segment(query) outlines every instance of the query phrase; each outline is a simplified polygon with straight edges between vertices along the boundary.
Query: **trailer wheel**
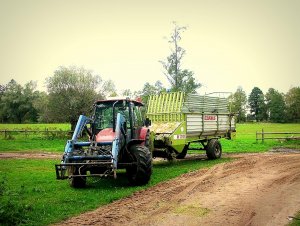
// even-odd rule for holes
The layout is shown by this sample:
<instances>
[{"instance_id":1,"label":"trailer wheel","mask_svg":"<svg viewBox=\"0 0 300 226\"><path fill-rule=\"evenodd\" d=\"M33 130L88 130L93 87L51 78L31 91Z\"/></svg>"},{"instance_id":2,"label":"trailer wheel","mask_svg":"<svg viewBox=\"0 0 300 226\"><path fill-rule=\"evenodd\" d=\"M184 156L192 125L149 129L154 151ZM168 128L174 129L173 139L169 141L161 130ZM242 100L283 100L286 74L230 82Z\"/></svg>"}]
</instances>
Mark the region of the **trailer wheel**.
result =
<instances>
[{"instance_id":1,"label":"trailer wheel","mask_svg":"<svg viewBox=\"0 0 300 226\"><path fill-rule=\"evenodd\" d=\"M187 153L188 147L188 145L185 145L181 153L177 154L176 159L184 159Z\"/></svg>"},{"instance_id":2,"label":"trailer wheel","mask_svg":"<svg viewBox=\"0 0 300 226\"><path fill-rule=\"evenodd\" d=\"M222 148L221 144L218 139L213 139L209 140L207 145L206 148L206 152L208 159L216 159L221 157L222 153Z\"/></svg>"},{"instance_id":3,"label":"trailer wheel","mask_svg":"<svg viewBox=\"0 0 300 226\"><path fill-rule=\"evenodd\" d=\"M129 150L132 156L132 161L137 163L136 165L126 168L126 172L129 182L133 185L143 185L148 183L150 179L152 172L152 159L151 154L149 150L150 149L145 146L137 145L132 145Z\"/></svg>"},{"instance_id":4,"label":"trailer wheel","mask_svg":"<svg viewBox=\"0 0 300 226\"><path fill-rule=\"evenodd\" d=\"M70 186L76 188L82 188L86 186L86 177L72 177L70 179ZM79 172L79 168L77 167L71 167L72 176L72 175L76 176L84 173L85 175L85 172Z\"/></svg>"}]
</instances>

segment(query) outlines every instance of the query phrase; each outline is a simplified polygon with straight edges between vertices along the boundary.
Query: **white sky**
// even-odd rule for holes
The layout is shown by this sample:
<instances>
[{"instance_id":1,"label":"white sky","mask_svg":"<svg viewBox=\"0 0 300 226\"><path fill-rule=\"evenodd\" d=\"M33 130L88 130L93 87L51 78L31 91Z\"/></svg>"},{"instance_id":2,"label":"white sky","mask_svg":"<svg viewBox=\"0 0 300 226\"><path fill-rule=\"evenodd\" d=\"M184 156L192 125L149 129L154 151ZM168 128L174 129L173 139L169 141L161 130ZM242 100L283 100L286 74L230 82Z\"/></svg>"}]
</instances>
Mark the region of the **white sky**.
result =
<instances>
[{"instance_id":1,"label":"white sky","mask_svg":"<svg viewBox=\"0 0 300 226\"><path fill-rule=\"evenodd\" d=\"M170 52L165 36L169 37L172 29L172 20L183 26L189 26L183 34L181 45L186 51L182 67L194 71L196 79L204 85L199 93L218 91L234 92L239 85L249 94L255 85L265 92L271 87L285 93L292 87L300 85L300 0L255 0L251 1L225 0L167 0L161 1L123 0L63 0L28 0L24 1L8 0L0 0L0 84L6 84L13 78L19 83L23 84L31 80L38 81L39 90L44 89L45 78L52 75L59 66L82 66L93 71L104 79L112 79L118 90L140 90L146 82L153 83L160 79L167 87L168 83L159 60L164 60Z\"/></svg>"}]
</instances>

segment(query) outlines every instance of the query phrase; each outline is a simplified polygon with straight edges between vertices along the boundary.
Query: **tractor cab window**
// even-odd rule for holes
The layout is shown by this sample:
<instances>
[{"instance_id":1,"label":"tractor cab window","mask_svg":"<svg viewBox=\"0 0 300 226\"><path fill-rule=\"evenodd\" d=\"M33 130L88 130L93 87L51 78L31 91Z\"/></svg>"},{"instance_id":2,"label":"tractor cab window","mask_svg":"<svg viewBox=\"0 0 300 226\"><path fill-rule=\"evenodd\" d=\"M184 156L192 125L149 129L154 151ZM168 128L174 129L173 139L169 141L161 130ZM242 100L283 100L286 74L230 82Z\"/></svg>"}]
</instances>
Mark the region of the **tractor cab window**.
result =
<instances>
[{"instance_id":1,"label":"tractor cab window","mask_svg":"<svg viewBox=\"0 0 300 226\"><path fill-rule=\"evenodd\" d=\"M142 126L143 124L143 120L142 115L140 109L142 107L138 106L134 106L133 110L134 120L134 124L137 126Z\"/></svg>"},{"instance_id":2,"label":"tractor cab window","mask_svg":"<svg viewBox=\"0 0 300 226\"><path fill-rule=\"evenodd\" d=\"M113 128L113 102L105 102L98 104L96 107L94 118L95 126L97 130L102 130L106 128ZM115 105L115 117L117 117L117 114L120 113L124 116L128 125L126 126L129 127L130 127L129 122L129 110L127 105L125 105L121 102Z\"/></svg>"},{"instance_id":3,"label":"tractor cab window","mask_svg":"<svg viewBox=\"0 0 300 226\"><path fill-rule=\"evenodd\" d=\"M98 105L97 105L94 118L95 122L95 126L97 130L101 130L107 128L112 128L113 126L112 111L112 107L106 104L100 104Z\"/></svg>"}]
</instances>

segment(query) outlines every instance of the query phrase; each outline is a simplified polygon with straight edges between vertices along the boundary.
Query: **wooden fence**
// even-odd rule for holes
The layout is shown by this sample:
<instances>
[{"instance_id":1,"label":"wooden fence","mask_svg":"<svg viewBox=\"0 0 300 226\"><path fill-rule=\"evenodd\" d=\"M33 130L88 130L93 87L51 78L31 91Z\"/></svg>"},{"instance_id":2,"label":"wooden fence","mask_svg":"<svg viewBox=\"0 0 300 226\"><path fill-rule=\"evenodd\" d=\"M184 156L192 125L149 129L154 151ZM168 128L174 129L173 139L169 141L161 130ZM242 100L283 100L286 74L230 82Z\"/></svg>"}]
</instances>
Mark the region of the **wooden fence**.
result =
<instances>
[{"instance_id":1,"label":"wooden fence","mask_svg":"<svg viewBox=\"0 0 300 226\"><path fill-rule=\"evenodd\" d=\"M264 130L263 128L261 132L256 132L256 143L258 140L262 140L263 143L265 139L266 140L269 139L286 140L296 140L300 139L300 136L296 136L299 135L300 135L300 132L264 132ZM274 136L274 135L278 135L279 136ZM286 135L288 136L283 136Z\"/></svg>"}]
</instances>

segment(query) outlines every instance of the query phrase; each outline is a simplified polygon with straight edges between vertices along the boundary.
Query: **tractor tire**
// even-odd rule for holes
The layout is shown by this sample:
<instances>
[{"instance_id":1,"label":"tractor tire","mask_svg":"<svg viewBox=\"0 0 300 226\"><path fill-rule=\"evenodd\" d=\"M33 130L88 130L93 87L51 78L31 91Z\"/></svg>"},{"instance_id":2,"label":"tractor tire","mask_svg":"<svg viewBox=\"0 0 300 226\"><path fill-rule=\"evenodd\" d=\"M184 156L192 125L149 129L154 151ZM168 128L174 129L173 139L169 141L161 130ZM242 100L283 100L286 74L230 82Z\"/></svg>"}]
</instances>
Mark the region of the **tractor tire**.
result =
<instances>
[{"instance_id":1,"label":"tractor tire","mask_svg":"<svg viewBox=\"0 0 300 226\"><path fill-rule=\"evenodd\" d=\"M70 180L70 186L76 188L84 188L86 185L86 177L71 177ZM72 167L71 171L73 172L71 176L73 175L77 176L75 175L80 175L79 172L79 168L75 167Z\"/></svg>"},{"instance_id":2,"label":"tractor tire","mask_svg":"<svg viewBox=\"0 0 300 226\"><path fill-rule=\"evenodd\" d=\"M187 153L188 147L189 146L185 145L182 151L182 152L177 154L176 159L184 159Z\"/></svg>"},{"instance_id":3,"label":"tractor tire","mask_svg":"<svg viewBox=\"0 0 300 226\"><path fill-rule=\"evenodd\" d=\"M221 158L222 152L222 148L221 144L218 139L213 139L209 140L207 145L206 148L206 154L209 160L210 158L211 160Z\"/></svg>"},{"instance_id":4,"label":"tractor tire","mask_svg":"<svg viewBox=\"0 0 300 226\"><path fill-rule=\"evenodd\" d=\"M145 146L139 145L132 145L129 150L132 156L132 162L136 162L137 164L133 166L126 168L126 173L130 184L135 185L143 185L148 183L150 179L152 172L152 158L151 154L149 150L150 149Z\"/></svg>"}]
</instances>

